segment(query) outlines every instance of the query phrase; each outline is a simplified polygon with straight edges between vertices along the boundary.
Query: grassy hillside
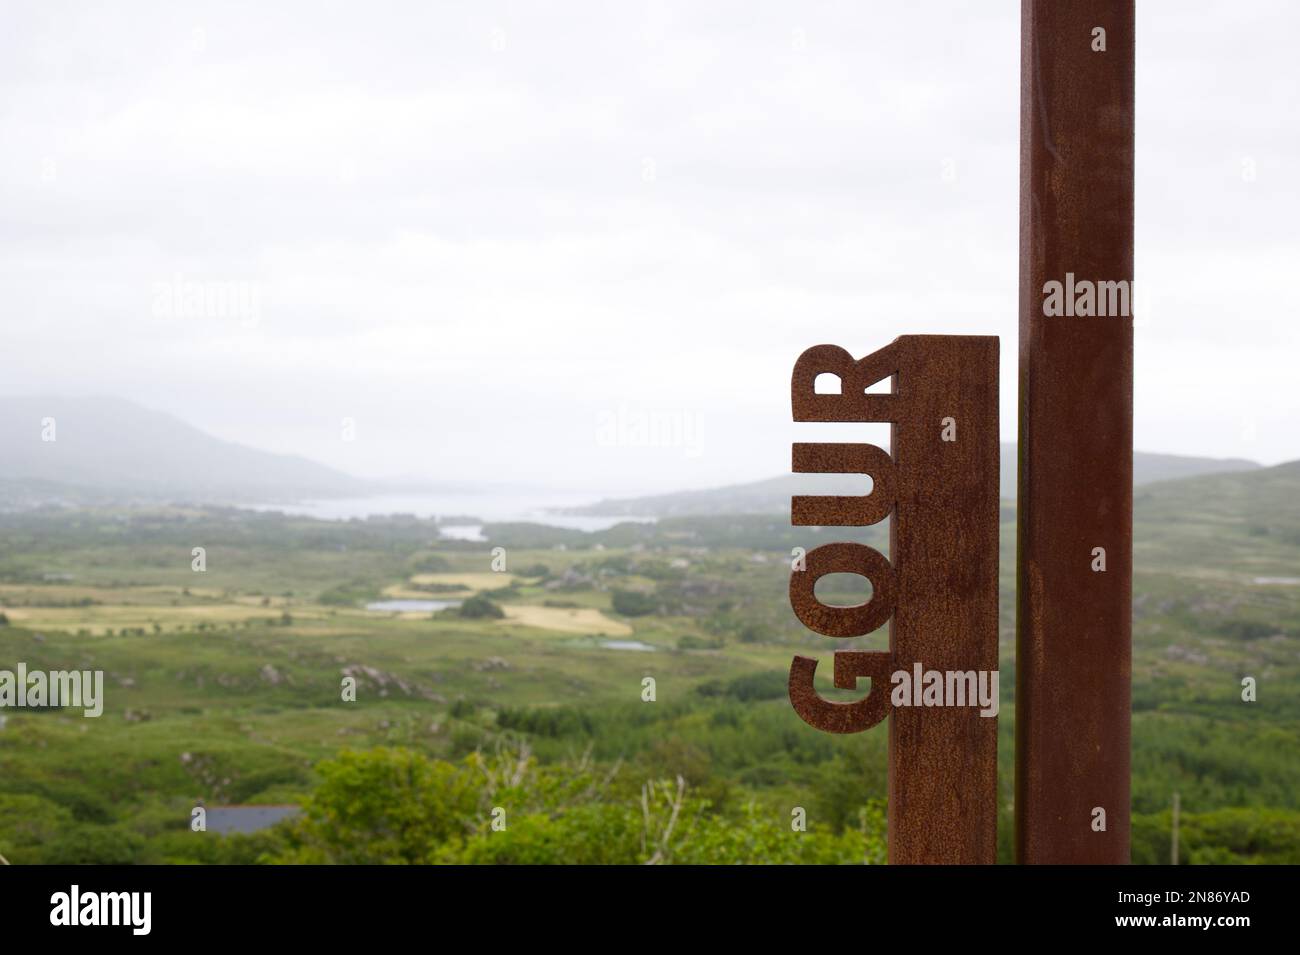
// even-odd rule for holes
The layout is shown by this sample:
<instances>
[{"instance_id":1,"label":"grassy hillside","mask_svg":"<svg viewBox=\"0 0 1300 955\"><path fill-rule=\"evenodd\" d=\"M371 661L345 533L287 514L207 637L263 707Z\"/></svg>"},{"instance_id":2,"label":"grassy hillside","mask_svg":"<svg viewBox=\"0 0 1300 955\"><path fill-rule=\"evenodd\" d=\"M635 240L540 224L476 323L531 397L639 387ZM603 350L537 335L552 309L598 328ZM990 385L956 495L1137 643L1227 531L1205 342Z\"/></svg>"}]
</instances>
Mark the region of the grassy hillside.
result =
<instances>
[{"instance_id":1,"label":"grassy hillside","mask_svg":"<svg viewBox=\"0 0 1300 955\"><path fill-rule=\"evenodd\" d=\"M75 711L0 711L0 854L12 861L647 861L880 861L886 737L883 728L841 739L801 724L785 699L785 674L792 652L828 652L830 643L795 622L785 597L789 547L846 537L883 543L884 531L790 528L787 515L678 518L591 534L525 525L489 526L486 545L440 540L433 523L411 519L330 524L248 511L174 511L0 515L0 667L89 668L105 671L106 714L88 720ZM1171 794L1181 793L1184 862L1300 860L1300 466L1152 484L1137 493L1135 529L1133 788L1135 862L1167 859ZM1001 802L1009 808L1014 720L1014 511L1003 508ZM189 831L195 805L292 802L308 809L299 821L247 838ZM376 599L471 601L501 613L367 611ZM1241 677L1258 680L1258 703L1240 701ZM491 829L491 810L503 807L513 822L503 833ZM506 547L507 566L495 573L490 547ZM191 570L195 546L206 547L207 571ZM1002 857L1010 856L1010 814L1004 807ZM807 814L807 833L790 829L796 808ZM356 702L343 700L343 679L356 680ZM421 828L431 818L454 821L435 831ZM655 680L655 700L644 701L646 677ZM881 632L853 642L883 647Z\"/></svg>"},{"instance_id":2,"label":"grassy hillside","mask_svg":"<svg viewBox=\"0 0 1300 955\"><path fill-rule=\"evenodd\" d=\"M787 511L792 494L862 494L867 486L859 475L787 475L725 487L633 498L605 500L588 507L574 509L575 513L640 516L697 516L734 513L767 514ZM1193 477L1208 474L1258 470L1259 464L1242 459L1226 459L1134 452L1134 486L1167 480ZM1015 443L1002 443L1000 464L1000 495L1013 501L1017 494L1017 449Z\"/></svg>"}]
</instances>

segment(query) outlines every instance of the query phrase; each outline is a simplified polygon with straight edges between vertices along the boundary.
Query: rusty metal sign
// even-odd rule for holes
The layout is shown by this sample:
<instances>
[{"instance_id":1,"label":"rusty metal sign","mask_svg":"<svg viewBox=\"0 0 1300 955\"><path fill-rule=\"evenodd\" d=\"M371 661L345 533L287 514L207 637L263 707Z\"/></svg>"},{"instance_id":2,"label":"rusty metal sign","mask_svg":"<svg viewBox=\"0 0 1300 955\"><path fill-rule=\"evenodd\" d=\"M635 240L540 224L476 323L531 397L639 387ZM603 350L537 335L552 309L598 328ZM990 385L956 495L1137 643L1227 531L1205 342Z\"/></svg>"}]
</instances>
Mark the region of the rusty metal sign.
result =
<instances>
[{"instance_id":1,"label":"rusty metal sign","mask_svg":"<svg viewBox=\"0 0 1300 955\"><path fill-rule=\"evenodd\" d=\"M1123 863L1129 860L1132 513L1134 0L1022 0L1020 263L1020 366L1017 583L1016 859L1029 863ZM789 697L800 718L825 732L858 733L889 718L889 860L894 863L992 863L996 855L996 707L975 709L949 691L970 674L996 674L998 659L998 339L957 336L905 336L861 359L832 344L810 348L797 360L791 384L794 421L889 422L892 454L870 444L795 444L794 472L861 473L873 482L862 496L793 497L793 525L865 526L892 516L889 557L858 542L817 547L792 569L789 599L806 626L833 639L853 638L889 624L889 651L839 650L833 655L833 686L850 691L868 679L871 689L854 703L824 699L815 689L816 659L796 655L790 668ZM871 598L857 607L828 606L815 596L817 579L831 573L857 573L871 582ZM828 372L840 380L839 394L817 394L814 382ZM890 393L867 391L888 378Z\"/></svg>"},{"instance_id":2,"label":"rusty metal sign","mask_svg":"<svg viewBox=\"0 0 1300 955\"><path fill-rule=\"evenodd\" d=\"M794 421L890 422L891 452L867 443L799 443L792 450L794 472L859 473L871 479L871 490L861 496L793 496L792 523L798 526L866 526L892 516L889 557L859 542L830 543L814 549L792 570L789 589L794 614L810 629L837 640L865 635L889 623L889 651L836 650L833 659L833 684L840 689L856 689L859 680L870 679L870 691L856 703L825 700L814 687L817 660L796 655L790 668L789 695L795 711L810 725L832 733L860 732L889 717L888 843L890 863L993 863L996 858L999 458L998 403L998 341L996 337L905 335L859 360L840 347L819 344L798 358L791 378ZM872 594L865 604L845 608L822 603L815 594L816 580L829 573L857 573L871 582ZM828 372L840 380L839 394L816 394L815 381ZM890 393L866 392L888 378Z\"/></svg>"}]
</instances>

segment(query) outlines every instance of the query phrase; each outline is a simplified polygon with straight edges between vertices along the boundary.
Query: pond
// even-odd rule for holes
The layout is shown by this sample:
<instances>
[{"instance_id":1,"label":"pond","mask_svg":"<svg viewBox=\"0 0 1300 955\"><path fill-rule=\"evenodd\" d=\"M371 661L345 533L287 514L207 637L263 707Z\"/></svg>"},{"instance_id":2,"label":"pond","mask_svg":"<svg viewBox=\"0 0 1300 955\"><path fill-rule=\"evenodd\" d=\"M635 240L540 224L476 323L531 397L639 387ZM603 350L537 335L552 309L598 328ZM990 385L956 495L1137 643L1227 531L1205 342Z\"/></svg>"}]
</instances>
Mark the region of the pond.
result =
<instances>
[{"instance_id":1,"label":"pond","mask_svg":"<svg viewBox=\"0 0 1300 955\"><path fill-rule=\"evenodd\" d=\"M601 643L601 646L608 649L637 651L648 652L654 652L657 647L635 640L606 640Z\"/></svg>"},{"instance_id":2,"label":"pond","mask_svg":"<svg viewBox=\"0 0 1300 955\"><path fill-rule=\"evenodd\" d=\"M430 600L420 599L392 599L373 602L366 604L366 610L390 612L433 612L459 606L461 601Z\"/></svg>"}]
</instances>

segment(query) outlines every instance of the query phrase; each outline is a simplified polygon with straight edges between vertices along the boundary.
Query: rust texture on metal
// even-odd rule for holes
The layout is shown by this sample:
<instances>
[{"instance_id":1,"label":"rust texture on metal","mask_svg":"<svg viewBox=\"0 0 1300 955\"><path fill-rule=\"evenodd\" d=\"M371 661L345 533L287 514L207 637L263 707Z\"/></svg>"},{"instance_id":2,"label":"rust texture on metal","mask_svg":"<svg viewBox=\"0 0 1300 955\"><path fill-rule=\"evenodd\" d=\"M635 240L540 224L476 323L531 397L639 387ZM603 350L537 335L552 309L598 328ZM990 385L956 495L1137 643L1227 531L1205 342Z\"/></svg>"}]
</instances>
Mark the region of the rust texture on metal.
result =
<instances>
[{"instance_id":1,"label":"rust texture on metal","mask_svg":"<svg viewBox=\"0 0 1300 955\"><path fill-rule=\"evenodd\" d=\"M1023 0L1021 67L1020 348L1017 605L1016 782L1016 858L1025 863L1123 863L1129 860L1130 683L1132 487L1132 334L1134 83L1134 0ZM1060 283L1064 296L1051 305L1049 283ZM1111 290L1108 310L1101 289Z\"/></svg>"},{"instance_id":2,"label":"rust texture on metal","mask_svg":"<svg viewBox=\"0 0 1300 955\"><path fill-rule=\"evenodd\" d=\"M890 863L993 863L996 858L997 720L974 705L892 705L890 675L901 672L996 673L998 666L998 530L999 524L998 339L990 336L904 336L858 361L838 346L818 345L799 357L791 379L794 421L890 422L892 454L870 444L795 444L792 457L795 472L858 472L871 478L870 491L861 497L793 497L793 524L863 526L891 516L890 559L861 543L836 543L814 548L791 574L790 598L797 617L813 630L838 639L864 635L889 622L889 651L838 650L834 656L834 686L850 690L861 677L872 681L867 697L849 704L824 700L813 687L817 660L796 656L790 671L789 694L796 712L814 727L837 733L860 732L889 716L888 842ZM872 597L857 608L822 605L815 595L816 580L826 573L856 572L872 581ZM840 378L840 394L815 394L814 382L827 371ZM887 394L865 392L886 378L893 387Z\"/></svg>"}]
</instances>

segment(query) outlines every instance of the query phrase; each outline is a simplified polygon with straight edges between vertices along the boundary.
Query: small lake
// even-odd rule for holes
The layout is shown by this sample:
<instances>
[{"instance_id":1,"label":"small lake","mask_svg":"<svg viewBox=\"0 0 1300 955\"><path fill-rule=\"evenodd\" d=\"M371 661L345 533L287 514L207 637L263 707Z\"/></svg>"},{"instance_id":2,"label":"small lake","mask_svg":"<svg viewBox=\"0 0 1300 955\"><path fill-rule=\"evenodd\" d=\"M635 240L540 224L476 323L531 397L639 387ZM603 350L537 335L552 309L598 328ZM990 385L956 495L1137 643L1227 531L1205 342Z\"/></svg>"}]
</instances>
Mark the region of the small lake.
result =
<instances>
[{"instance_id":1,"label":"small lake","mask_svg":"<svg viewBox=\"0 0 1300 955\"><path fill-rule=\"evenodd\" d=\"M388 612L433 612L443 610L460 605L460 601L426 600L422 599L394 599L373 602L366 604L366 610Z\"/></svg>"},{"instance_id":2,"label":"small lake","mask_svg":"<svg viewBox=\"0 0 1300 955\"><path fill-rule=\"evenodd\" d=\"M648 516L598 516L565 514L563 510L594 502L598 496L590 494L563 494L539 490L503 492L426 494L387 494L349 498L313 499L255 506L254 510L279 512L323 520L342 521L394 515L409 515L420 519L443 518L464 518L453 524L441 524L438 534L445 539L483 542L487 539L483 531L483 523L529 523L587 532L602 531L624 522L653 523L656 518Z\"/></svg>"},{"instance_id":3,"label":"small lake","mask_svg":"<svg viewBox=\"0 0 1300 955\"><path fill-rule=\"evenodd\" d=\"M601 643L602 647L608 649L647 652L654 652L657 648L651 645L635 640L606 640Z\"/></svg>"},{"instance_id":4,"label":"small lake","mask_svg":"<svg viewBox=\"0 0 1300 955\"><path fill-rule=\"evenodd\" d=\"M566 515L536 510L521 513L511 518L509 522L529 523L590 533L609 529L621 523L655 523L657 518L642 516L602 516ZM438 529L440 536L445 539L478 542L488 542L482 524L441 524Z\"/></svg>"}]
</instances>

